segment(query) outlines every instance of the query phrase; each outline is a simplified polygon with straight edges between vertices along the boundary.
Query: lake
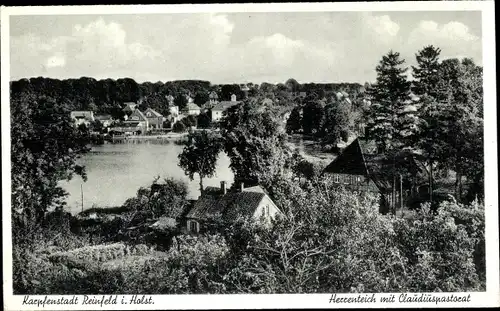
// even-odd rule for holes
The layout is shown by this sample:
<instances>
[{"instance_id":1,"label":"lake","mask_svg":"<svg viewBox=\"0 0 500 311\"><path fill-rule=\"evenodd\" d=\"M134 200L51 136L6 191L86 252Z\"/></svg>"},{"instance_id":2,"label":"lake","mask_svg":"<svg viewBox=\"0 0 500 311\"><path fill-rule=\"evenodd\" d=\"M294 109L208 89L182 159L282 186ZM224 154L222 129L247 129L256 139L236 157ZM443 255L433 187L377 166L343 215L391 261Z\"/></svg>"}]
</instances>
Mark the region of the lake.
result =
<instances>
[{"instance_id":1,"label":"lake","mask_svg":"<svg viewBox=\"0 0 500 311\"><path fill-rule=\"evenodd\" d=\"M79 213L82 209L81 189L83 192L83 208L88 209L94 205L98 207L110 207L122 205L127 199L135 196L139 188L150 186L156 176L160 176L161 180L169 177L187 182L188 188L188 198L195 199L200 195L198 175L192 182L185 174L183 170L178 166L178 156L184 147L171 141L169 143L152 140L139 140L120 143L106 143L102 145L93 146L91 151L80 158L77 162L86 167L88 182L83 182L82 178L76 175L68 182L63 180L60 184L69 194L67 198L67 210L72 213ZM309 160L313 160L326 166L333 159L334 155L329 153L320 152L313 142L296 138L288 142ZM226 181L230 187L234 180L234 175L229 167L230 161L226 154L222 152L219 157L217 164L216 175L212 178L204 178L204 186L220 186L220 181Z\"/></svg>"},{"instance_id":2,"label":"lake","mask_svg":"<svg viewBox=\"0 0 500 311\"><path fill-rule=\"evenodd\" d=\"M83 203L84 210L90 208L94 205L101 207L121 206L128 198L134 197L140 187L150 186L155 177L159 175L161 179L170 177L187 182L189 193L189 198L196 198L200 195L198 175L192 182L178 165L178 154L181 153L183 146L172 143L160 144L153 141L144 141L139 143L107 143L103 145L93 146L91 151L83 156L78 162L86 167L88 180L84 183L80 176L75 176L68 182L64 181L60 184L69 194L66 201L68 212L79 213L82 209L81 186L84 194ZM204 179L204 186L220 186L220 181L226 181L230 187L235 177L229 167L230 161L225 153L221 153L217 165L216 177Z\"/></svg>"}]
</instances>

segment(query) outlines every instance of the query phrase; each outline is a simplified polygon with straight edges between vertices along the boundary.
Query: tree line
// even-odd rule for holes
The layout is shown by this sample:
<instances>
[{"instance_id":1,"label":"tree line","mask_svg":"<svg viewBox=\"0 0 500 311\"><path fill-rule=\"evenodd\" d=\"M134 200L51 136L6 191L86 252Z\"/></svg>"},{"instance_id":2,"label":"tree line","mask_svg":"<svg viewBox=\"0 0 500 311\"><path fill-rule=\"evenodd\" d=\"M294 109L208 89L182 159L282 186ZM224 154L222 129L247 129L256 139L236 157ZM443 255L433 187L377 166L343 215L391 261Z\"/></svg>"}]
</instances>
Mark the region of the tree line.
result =
<instances>
[{"instance_id":1,"label":"tree line","mask_svg":"<svg viewBox=\"0 0 500 311\"><path fill-rule=\"evenodd\" d=\"M213 84L208 81L198 80L182 80L163 82L159 81L154 83L150 82L138 83L131 78L109 79L98 80L88 77L83 77L76 79L66 79L62 80L42 77L29 78L10 82L11 97L22 97L29 93L35 96L47 96L64 105L69 110L91 110L98 113L111 114L119 118L123 103L130 102L140 103L139 109L144 110L150 107L165 115L169 115L167 96L173 96L174 104L182 108L187 104L186 96L190 96L195 104L201 107L209 100L209 94L214 91L220 100L230 100L232 94L236 95L238 99L244 99L245 93L241 90L242 84ZM261 84L247 83L246 85L249 89L247 96L253 96L258 93L264 93L273 99L278 99L282 101L294 99L294 94L301 92L315 92L324 93L341 88L355 92L361 86L357 84L316 84L312 83L300 84L295 79L290 79L285 83L272 84L265 82Z\"/></svg>"}]
</instances>

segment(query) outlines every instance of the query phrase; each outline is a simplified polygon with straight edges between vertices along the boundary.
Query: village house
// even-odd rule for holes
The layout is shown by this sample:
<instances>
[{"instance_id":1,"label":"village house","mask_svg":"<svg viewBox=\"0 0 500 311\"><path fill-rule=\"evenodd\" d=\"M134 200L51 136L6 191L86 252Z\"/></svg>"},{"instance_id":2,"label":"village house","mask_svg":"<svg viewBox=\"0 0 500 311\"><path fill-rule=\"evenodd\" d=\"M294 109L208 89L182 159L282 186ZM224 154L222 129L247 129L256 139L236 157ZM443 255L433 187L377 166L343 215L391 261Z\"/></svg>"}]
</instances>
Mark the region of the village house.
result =
<instances>
[{"instance_id":1,"label":"village house","mask_svg":"<svg viewBox=\"0 0 500 311\"><path fill-rule=\"evenodd\" d=\"M123 109L122 110L125 114L127 117L131 115L136 109L137 108L137 104L134 102L125 102L124 105L125 105Z\"/></svg>"},{"instance_id":2,"label":"village house","mask_svg":"<svg viewBox=\"0 0 500 311\"><path fill-rule=\"evenodd\" d=\"M200 114L201 112L201 108L197 105L192 102L188 102L185 108L183 109L183 113L187 115L195 115L195 116Z\"/></svg>"},{"instance_id":3,"label":"village house","mask_svg":"<svg viewBox=\"0 0 500 311\"><path fill-rule=\"evenodd\" d=\"M267 224L279 214L283 214L271 199L260 186L244 188L243 182L237 190L228 190L226 182L222 181L220 188L216 187L206 187L199 198L194 204L192 208L187 214L186 231L192 233L198 233L206 231L210 225L215 220L220 220L232 222L236 220L240 217L248 217L256 221L262 221Z\"/></svg>"},{"instance_id":4,"label":"village house","mask_svg":"<svg viewBox=\"0 0 500 311\"><path fill-rule=\"evenodd\" d=\"M204 103L203 105L203 109L212 109L217 103L218 105L218 96L216 92L215 91L211 91L209 95L209 100Z\"/></svg>"},{"instance_id":5,"label":"village house","mask_svg":"<svg viewBox=\"0 0 500 311\"><path fill-rule=\"evenodd\" d=\"M117 132L127 135L141 134L145 134L149 128L149 124L148 119L139 109L135 109L127 120L126 120L119 126L114 127L110 128L110 131Z\"/></svg>"},{"instance_id":6,"label":"village house","mask_svg":"<svg viewBox=\"0 0 500 311\"><path fill-rule=\"evenodd\" d=\"M147 108L144 112L144 114L148 120L149 127L157 129L159 129L163 128L163 122L164 118L163 115L151 108Z\"/></svg>"},{"instance_id":7,"label":"village house","mask_svg":"<svg viewBox=\"0 0 500 311\"><path fill-rule=\"evenodd\" d=\"M179 112L179 107L175 105L170 105L169 108L170 113L168 117L168 121L169 120L171 124L173 124L181 119L181 116Z\"/></svg>"},{"instance_id":8,"label":"village house","mask_svg":"<svg viewBox=\"0 0 500 311\"><path fill-rule=\"evenodd\" d=\"M382 155L376 153L374 148L368 147L372 152L369 153L364 151L359 139L355 139L352 143L345 148L340 155L327 166L324 170L324 174L328 174L332 175L334 183L351 190L356 193L364 193L368 192L381 195L380 208L380 212L385 213L392 211L413 199L415 196L424 195L427 188L426 183L428 179L428 173L426 168L414 153L408 153L401 155L395 160L391 161L387 159ZM408 173L405 178L394 172L394 164L400 166L400 171L404 171Z\"/></svg>"},{"instance_id":9,"label":"village house","mask_svg":"<svg viewBox=\"0 0 500 311\"><path fill-rule=\"evenodd\" d=\"M114 121L113 117L111 115L107 114L97 114L99 115L95 115L95 120L96 120L100 121L104 128L111 126Z\"/></svg>"},{"instance_id":10,"label":"village house","mask_svg":"<svg viewBox=\"0 0 500 311\"><path fill-rule=\"evenodd\" d=\"M94 117L93 111L72 111L70 114L71 119L72 119L77 127L81 124L85 124L87 126L96 119Z\"/></svg>"},{"instance_id":11,"label":"village house","mask_svg":"<svg viewBox=\"0 0 500 311\"><path fill-rule=\"evenodd\" d=\"M221 101L214 106L211 111L211 114L212 122L219 122L223 116L223 112L230 108L231 107L239 104L243 102L237 101L235 93L231 95L231 100L229 101Z\"/></svg>"}]
</instances>

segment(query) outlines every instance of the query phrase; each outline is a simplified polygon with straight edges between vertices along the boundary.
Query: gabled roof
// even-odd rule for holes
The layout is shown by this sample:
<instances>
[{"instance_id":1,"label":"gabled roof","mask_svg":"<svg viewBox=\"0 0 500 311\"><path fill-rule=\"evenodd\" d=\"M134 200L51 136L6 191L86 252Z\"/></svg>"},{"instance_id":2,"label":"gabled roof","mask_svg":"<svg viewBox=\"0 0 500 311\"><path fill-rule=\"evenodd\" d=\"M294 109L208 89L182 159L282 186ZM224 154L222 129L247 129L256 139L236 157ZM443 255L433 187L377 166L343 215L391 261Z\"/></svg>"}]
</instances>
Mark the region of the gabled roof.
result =
<instances>
[{"instance_id":1,"label":"gabled roof","mask_svg":"<svg viewBox=\"0 0 500 311\"><path fill-rule=\"evenodd\" d=\"M124 106L123 111L134 111L136 106L137 106L137 104L133 102L127 102L123 104L125 104L125 108Z\"/></svg>"},{"instance_id":2,"label":"gabled roof","mask_svg":"<svg viewBox=\"0 0 500 311\"><path fill-rule=\"evenodd\" d=\"M113 119L111 115L107 114L102 114L104 115L96 115L93 117L97 120L101 120L99 121L106 120L111 120Z\"/></svg>"},{"instance_id":3,"label":"gabled roof","mask_svg":"<svg viewBox=\"0 0 500 311\"><path fill-rule=\"evenodd\" d=\"M246 188L242 191L231 191L226 193L225 195L221 193L220 188L212 187L207 187L194 205L193 209L187 214L187 218L192 218L202 220L206 220L213 217L218 218L223 218L227 220L234 220L239 217L247 217L252 216L263 199L266 195L262 189L263 188L257 187Z\"/></svg>"},{"instance_id":4,"label":"gabled roof","mask_svg":"<svg viewBox=\"0 0 500 311\"><path fill-rule=\"evenodd\" d=\"M357 175L363 175L367 176L369 175L367 166L364 158L359 139L355 139L350 145L345 148L341 154L324 169L325 172L332 173L337 173Z\"/></svg>"},{"instance_id":5,"label":"gabled roof","mask_svg":"<svg viewBox=\"0 0 500 311\"><path fill-rule=\"evenodd\" d=\"M70 114L71 117L74 118L87 118L91 119L93 116L93 112L91 111L72 111Z\"/></svg>"},{"instance_id":6,"label":"gabled roof","mask_svg":"<svg viewBox=\"0 0 500 311\"><path fill-rule=\"evenodd\" d=\"M350 145L345 148L343 152L324 169L324 173L333 173L368 176L377 186L381 191L386 191L392 188L392 172L394 164L406 166L415 172L420 172L427 173L425 166L420 162L419 155L413 152L403 152L396 158L394 163L388 159L383 155L366 153L359 139L357 137Z\"/></svg>"},{"instance_id":7,"label":"gabled roof","mask_svg":"<svg viewBox=\"0 0 500 311\"><path fill-rule=\"evenodd\" d=\"M184 110L200 110L201 108L197 105L191 102L187 104Z\"/></svg>"},{"instance_id":8,"label":"gabled roof","mask_svg":"<svg viewBox=\"0 0 500 311\"><path fill-rule=\"evenodd\" d=\"M218 96L216 92L212 91L209 95L209 98L212 99L218 99Z\"/></svg>"},{"instance_id":9,"label":"gabled roof","mask_svg":"<svg viewBox=\"0 0 500 311\"><path fill-rule=\"evenodd\" d=\"M212 109L212 111L216 110L217 111L224 111L231 107L236 105L242 102L238 101L220 101L222 102L218 102Z\"/></svg>"},{"instance_id":10,"label":"gabled roof","mask_svg":"<svg viewBox=\"0 0 500 311\"><path fill-rule=\"evenodd\" d=\"M147 121L147 119L145 115L138 109L137 109L133 111L133 112L130 116L125 122L134 122L143 121Z\"/></svg>"},{"instance_id":11,"label":"gabled roof","mask_svg":"<svg viewBox=\"0 0 500 311\"><path fill-rule=\"evenodd\" d=\"M164 116L153 109L151 108L147 108L145 112L144 110L144 115L147 116L149 112L150 113L152 114L151 118L163 117Z\"/></svg>"}]
</instances>

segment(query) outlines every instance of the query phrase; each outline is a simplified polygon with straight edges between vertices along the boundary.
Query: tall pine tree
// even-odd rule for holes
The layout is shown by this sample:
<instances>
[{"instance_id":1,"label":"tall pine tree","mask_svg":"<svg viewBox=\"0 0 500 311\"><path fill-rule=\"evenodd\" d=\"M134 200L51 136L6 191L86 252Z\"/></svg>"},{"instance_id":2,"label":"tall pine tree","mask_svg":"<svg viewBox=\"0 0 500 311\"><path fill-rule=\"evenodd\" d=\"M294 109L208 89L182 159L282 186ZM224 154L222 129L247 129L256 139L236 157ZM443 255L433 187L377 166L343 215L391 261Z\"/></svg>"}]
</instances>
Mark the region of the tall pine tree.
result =
<instances>
[{"instance_id":1,"label":"tall pine tree","mask_svg":"<svg viewBox=\"0 0 500 311\"><path fill-rule=\"evenodd\" d=\"M419 149L423 151L427 160L427 164L430 169L429 172L430 201L432 202L433 185L434 181L433 170L439 159L443 145L442 136L442 132L445 127L442 121L442 113L447 97L442 81L440 77L441 69L439 58L441 50L431 45L425 47L416 53L417 66L412 66L414 80L412 84L412 89L413 93L419 96L420 110L419 117L419 131L418 138L416 142Z\"/></svg>"},{"instance_id":2,"label":"tall pine tree","mask_svg":"<svg viewBox=\"0 0 500 311\"><path fill-rule=\"evenodd\" d=\"M395 213L396 203L396 180L398 175L401 183L402 179L400 169L396 164L396 158L402 149L407 146L412 133L414 118L408 117L411 95L411 83L408 81L406 73L409 68L403 67L405 60L400 58L400 54L391 50L388 54L383 56L379 64L376 68L377 76L376 82L367 91L372 103L368 111L368 120L366 128L367 132L367 138L375 141L378 151L386 156L392 163L391 169L386 172L387 176L392 179L392 212Z\"/></svg>"},{"instance_id":3,"label":"tall pine tree","mask_svg":"<svg viewBox=\"0 0 500 311\"><path fill-rule=\"evenodd\" d=\"M404 129L407 127L404 116L410 100L410 88L411 84L407 78L406 72L408 68L402 66L406 61L400 58L400 53L391 51L386 56L385 54L376 69L377 75L376 83L370 86L367 92L371 100L371 105L368 110L367 135L367 139L373 139L376 143L380 152L384 153L399 149L404 146Z\"/></svg>"}]
</instances>

